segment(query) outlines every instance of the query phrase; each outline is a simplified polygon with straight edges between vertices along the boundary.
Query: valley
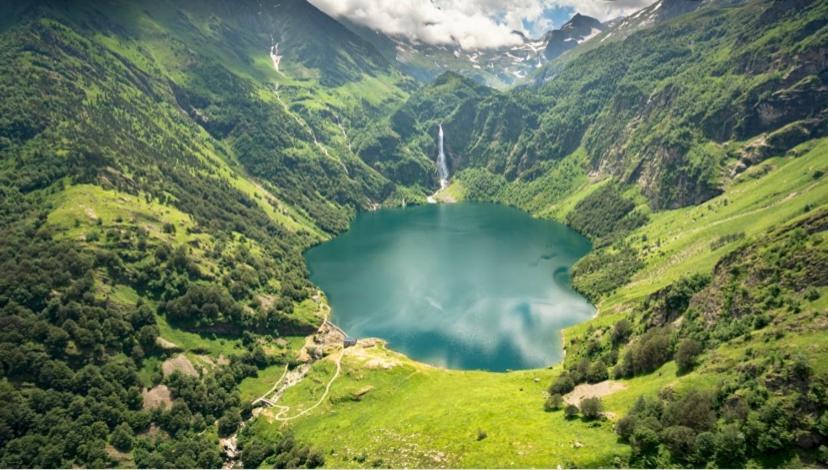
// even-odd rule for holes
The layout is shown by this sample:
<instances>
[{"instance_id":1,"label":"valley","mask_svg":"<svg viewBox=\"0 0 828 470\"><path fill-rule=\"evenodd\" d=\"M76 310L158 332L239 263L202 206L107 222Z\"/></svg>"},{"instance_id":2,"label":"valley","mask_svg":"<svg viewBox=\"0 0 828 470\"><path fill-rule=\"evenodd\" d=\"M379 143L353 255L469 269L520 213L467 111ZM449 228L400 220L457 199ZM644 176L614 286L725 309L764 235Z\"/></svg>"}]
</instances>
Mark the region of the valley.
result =
<instances>
[{"instance_id":1,"label":"valley","mask_svg":"<svg viewBox=\"0 0 828 470\"><path fill-rule=\"evenodd\" d=\"M421 365L380 345L364 348L358 353L345 353L343 375L334 385L327 405L293 424L295 434L321 448L331 448L334 466L351 467L373 465L364 458L382 459L378 466L518 467L553 466L592 467L629 459L629 449L619 445L611 421L595 426L567 419L561 412L550 413L543 410L548 384L564 370L562 366L492 375L482 372L449 370ZM812 170L824 162L828 143L823 141L804 156L770 161L777 168L761 177L737 183L708 204L720 210L701 208L680 209L672 214L670 227L655 221L639 229L635 239L643 235L671 241L621 293L598 303L598 317L563 330L568 351L578 351L577 339L591 336L614 325L636 301L683 276L712 271L717 250L709 248L725 233L744 232L762 234L782 221L803 218L801 206L828 204L828 191L824 185L813 185ZM678 393L683 389L715 385L732 379L735 366L754 350L766 355L802 354L823 372L828 345L824 328L794 334L798 326L826 308L823 296L802 305L800 314L776 318L771 325L736 342L727 342L704 351L701 367L688 374L678 374L675 362L668 362L648 375L619 381L624 387L603 397L605 411L617 417L627 414L640 395L655 394L666 387ZM284 402L297 407L313 402L333 370L327 359L315 365L311 377L319 377L301 384L284 397ZM264 419L253 426L254 437L274 432L279 426ZM367 357L394 358L390 367L371 365ZM798 198L797 209L780 213L780 202ZM778 331L792 332L768 345L767 339ZM735 200L739 206L723 211L722 200ZM674 224L676 220L686 220L694 229ZM355 398L354 393L370 388L366 395ZM478 441L478 429L486 432L486 438Z\"/></svg>"},{"instance_id":2,"label":"valley","mask_svg":"<svg viewBox=\"0 0 828 470\"><path fill-rule=\"evenodd\" d=\"M575 12L539 37L513 32L507 44L479 49L377 30L328 14L304 0L94 2L25 0L0 6L0 467L217 468L222 466L280 468L824 467L828 462L828 126L828 4L807 0L659 0L618 18L595 18Z\"/></svg>"}]
</instances>

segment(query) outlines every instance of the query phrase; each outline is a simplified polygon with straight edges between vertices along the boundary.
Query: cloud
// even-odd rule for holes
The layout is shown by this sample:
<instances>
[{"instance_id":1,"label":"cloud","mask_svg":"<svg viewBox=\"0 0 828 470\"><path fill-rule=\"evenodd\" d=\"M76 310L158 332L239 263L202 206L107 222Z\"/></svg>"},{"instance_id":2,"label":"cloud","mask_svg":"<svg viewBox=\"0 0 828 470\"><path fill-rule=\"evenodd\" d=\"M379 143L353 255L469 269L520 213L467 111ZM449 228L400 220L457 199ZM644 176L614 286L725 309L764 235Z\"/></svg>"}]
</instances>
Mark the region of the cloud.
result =
<instances>
[{"instance_id":1,"label":"cloud","mask_svg":"<svg viewBox=\"0 0 828 470\"><path fill-rule=\"evenodd\" d=\"M549 3L558 6L565 7L569 7L578 12L585 15L594 17L602 21L606 21L621 16L626 16L631 14L654 3L656 0L556 0Z\"/></svg>"},{"instance_id":2,"label":"cloud","mask_svg":"<svg viewBox=\"0 0 828 470\"><path fill-rule=\"evenodd\" d=\"M654 2L656 0L511 0L507 1L499 0L310 0L312 4L334 17L342 17L390 35L401 35L420 42L436 45L458 45L465 49L484 49L519 44L520 38L513 31L535 34L559 24L548 14L552 11L569 10L596 17L602 21L629 14Z\"/></svg>"}]
</instances>

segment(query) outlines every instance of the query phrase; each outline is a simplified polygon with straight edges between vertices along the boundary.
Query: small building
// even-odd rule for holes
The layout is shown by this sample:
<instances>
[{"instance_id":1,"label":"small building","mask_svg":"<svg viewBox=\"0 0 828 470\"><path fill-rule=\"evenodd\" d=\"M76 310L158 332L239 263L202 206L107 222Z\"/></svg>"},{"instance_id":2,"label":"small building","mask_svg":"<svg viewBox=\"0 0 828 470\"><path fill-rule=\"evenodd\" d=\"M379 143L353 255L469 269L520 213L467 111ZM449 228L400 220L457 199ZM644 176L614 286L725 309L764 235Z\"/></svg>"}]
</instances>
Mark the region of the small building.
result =
<instances>
[{"instance_id":1,"label":"small building","mask_svg":"<svg viewBox=\"0 0 828 470\"><path fill-rule=\"evenodd\" d=\"M343 344L345 348L349 347L354 346L357 344L357 339L349 336L346 336L343 342Z\"/></svg>"}]
</instances>

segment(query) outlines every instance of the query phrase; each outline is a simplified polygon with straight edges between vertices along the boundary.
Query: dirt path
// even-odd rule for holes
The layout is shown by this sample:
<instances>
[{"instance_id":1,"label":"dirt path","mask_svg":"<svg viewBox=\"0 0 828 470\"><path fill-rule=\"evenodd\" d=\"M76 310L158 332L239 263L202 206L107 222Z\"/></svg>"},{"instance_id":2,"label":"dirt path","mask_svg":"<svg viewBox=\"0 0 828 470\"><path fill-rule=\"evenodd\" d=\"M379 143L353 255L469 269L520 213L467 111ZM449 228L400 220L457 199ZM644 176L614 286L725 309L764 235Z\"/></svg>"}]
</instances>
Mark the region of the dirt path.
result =
<instances>
[{"instance_id":1,"label":"dirt path","mask_svg":"<svg viewBox=\"0 0 828 470\"><path fill-rule=\"evenodd\" d=\"M289 419L280 417L288 411L289 407L275 404L287 390L301 382L310 370L313 363L323 358L311 356L307 352L308 348L335 344L341 348L341 342L345 335L343 331L328 321L329 308L324 302L320 302L320 313L324 319L323 323L318 330L307 338L302 354L308 358L307 362L291 370L286 366L281 376L267 392L255 400L253 404L262 404L266 407L278 407L277 419L281 421L289 421L306 413L319 406L327 396L333 383L340 373L341 369L341 360L345 350L340 349L337 353L336 364L336 372L328 384L322 397L314 406ZM229 470L238 465L243 465L237 446L237 438L240 431L252 420L258 416L263 408L254 408L253 415L247 420L243 421L236 432L229 437L220 439L220 445L224 449L225 457L223 468ZM320 296L322 292L318 292L316 296Z\"/></svg>"},{"instance_id":2,"label":"dirt path","mask_svg":"<svg viewBox=\"0 0 828 470\"><path fill-rule=\"evenodd\" d=\"M253 401L253 405L256 405L258 402L266 400L268 396L274 393L287 375L289 366L286 364L282 374L279 378L274 384L272 388L270 389L257 399Z\"/></svg>"},{"instance_id":3,"label":"dirt path","mask_svg":"<svg viewBox=\"0 0 828 470\"><path fill-rule=\"evenodd\" d=\"M272 417L276 420L285 422L295 419L304 415L315 409L322 404L327 397L333 384L339 376L341 372L341 362L342 358L345 354L345 350L341 350L338 354L335 360L336 367L336 371L327 384L324 392L320 398L315 404L293 416L289 417L282 416L290 410L290 407L276 404L274 406L280 410Z\"/></svg>"}]
</instances>

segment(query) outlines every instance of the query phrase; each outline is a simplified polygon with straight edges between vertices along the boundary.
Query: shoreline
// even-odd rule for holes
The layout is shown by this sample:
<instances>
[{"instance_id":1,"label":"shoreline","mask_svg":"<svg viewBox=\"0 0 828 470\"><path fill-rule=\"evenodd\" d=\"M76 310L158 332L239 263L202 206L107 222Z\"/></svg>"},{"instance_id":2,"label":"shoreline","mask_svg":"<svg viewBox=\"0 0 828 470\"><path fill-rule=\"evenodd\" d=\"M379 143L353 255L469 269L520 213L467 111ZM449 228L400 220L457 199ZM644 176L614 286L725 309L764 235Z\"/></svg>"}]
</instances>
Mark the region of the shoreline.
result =
<instances>
[{"instance_id":1,"label":"shoreline","mask_svg":"<svg viewBox=\"0 0 828 470\"><path fill-rule=\"evenodd\" d=\"M382 342L388 349L417 365L452 372L480 372L496 374L524 373L532 371L539 371L548 370L564 364L567 355L566 340L566 330L573 327L595 320L600 314L600 309L588 298L572 286L569 286L596 310L590 317L578 322L560 329L555 333L560 336L562 353L559 361L536 367L524 369L509 369L502 371L498 371L483 369L456 369L427 363L413 358L389 345L388 340L381 338L360 338L354 337L358 342L369 340ZM445 200L438 199L440 194L447 188L441 188L427 198L427 205L468 203L477 204L488 204L501 206L517 210L534 219L550 221L563 225L577 233L589 242L589 251L584 256L593 250L593 241L565 223L554 218L538 217L521 207L499 201L465 200L458 201L452 198ZM317 295L321 296L327 306L327 310L322 318L321 328L327 323L342 332L345 336L349 336L347 332L332 321L332 308L327 301L327 297L319 286L314 284L317 289ZM352 224L349 224L348 228L342 232L332 236L326 240L320 241L302 252L303 258L308 251L345 233L351 229ZM369 212L376 212L386 209L402 209L398 207L383 207L377 204Z\"/></svg>"}]
</instances>

